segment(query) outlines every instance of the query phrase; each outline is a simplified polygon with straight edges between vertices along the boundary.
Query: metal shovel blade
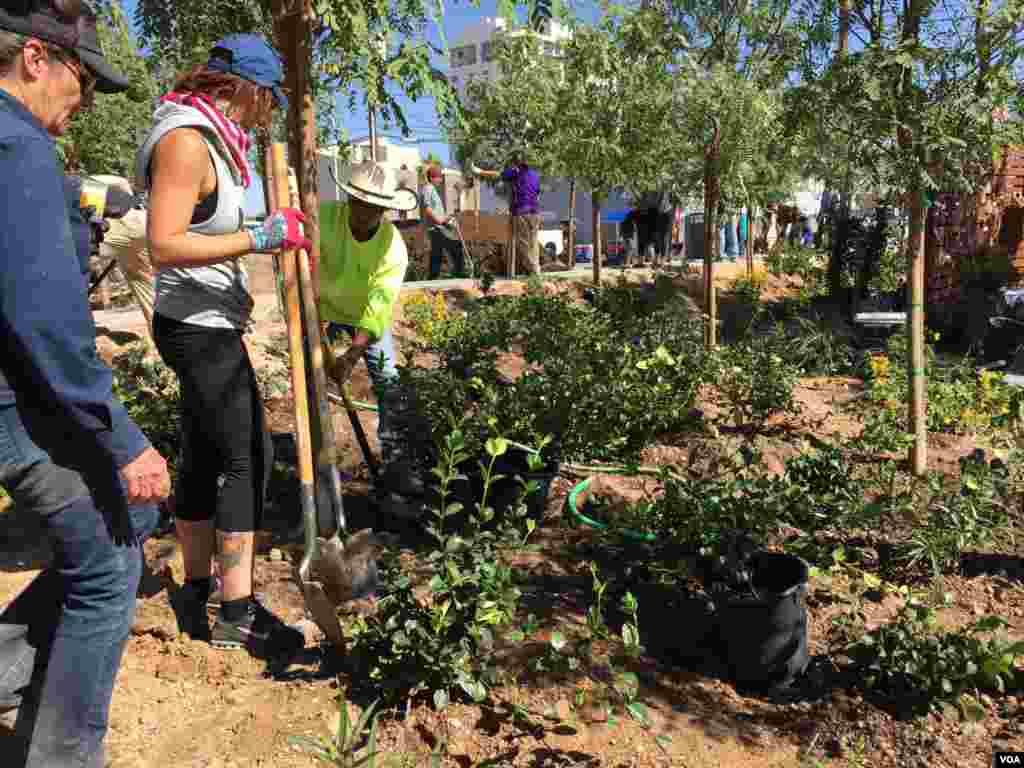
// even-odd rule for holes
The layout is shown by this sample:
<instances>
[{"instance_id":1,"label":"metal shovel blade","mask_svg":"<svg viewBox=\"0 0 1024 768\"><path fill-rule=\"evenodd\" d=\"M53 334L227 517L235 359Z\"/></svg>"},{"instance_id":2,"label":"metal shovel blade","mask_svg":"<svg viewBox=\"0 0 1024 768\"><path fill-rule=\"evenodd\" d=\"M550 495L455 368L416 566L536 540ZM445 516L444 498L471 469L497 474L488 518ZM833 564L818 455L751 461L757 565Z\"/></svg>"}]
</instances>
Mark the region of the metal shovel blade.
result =
<instances>
[{"instance_id":1,"label":"metal shovel blade","mask_svg":"<svg viewBox=\"0 0 1024 768\"><path fill-rule=\"evenodd\" d=\"M321 585L315 581L309 581L300 577L300 584L306 607L313 620L323 633L329 642L338 647L342 646L344 641L343 634L337 616L336 609L326 595Z\"/></svg>"},{"instance_id":2,"label":"metal shovel blade","mask_svg":"<svg viewBox=\"0 0 1024 768\"><path fill-rule=\"evenodd\" d=\"M376 561L384 547L384 541L370 529L362 529L343 541L336 535L328 539L317 539L317 554L312 562L312 576L320 583L326 596L335 606L370 595L379 588L379 573Z\"/></svg>"}]
</instances>

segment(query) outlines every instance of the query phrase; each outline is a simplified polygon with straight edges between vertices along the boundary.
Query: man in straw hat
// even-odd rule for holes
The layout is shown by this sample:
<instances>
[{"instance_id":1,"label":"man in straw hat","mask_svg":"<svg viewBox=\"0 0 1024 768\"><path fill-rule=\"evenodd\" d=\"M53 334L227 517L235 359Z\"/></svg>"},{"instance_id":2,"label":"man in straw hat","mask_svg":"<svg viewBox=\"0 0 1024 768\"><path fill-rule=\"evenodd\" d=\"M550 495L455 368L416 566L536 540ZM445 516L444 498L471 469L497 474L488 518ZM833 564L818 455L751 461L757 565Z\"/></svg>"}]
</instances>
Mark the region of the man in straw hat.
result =
<instances>
[{"instance_id":1,"label":"man in straw hat","mask_svg":"<svg viewBox=\"0 0 1024 768\"><path fill-rule=\"evenodd\" d=\"M0 4L0 179L0 253L0 346L0 482L20 507L38 513L55 555L39 582L55 583L50 599L31 603L29 637L37 652L31 684L24 690L16 728L23 745L8 751L4 766L100 768L106 764L103 747L113 686L133 619L142 560L141 543L157 522L156 502L168 497L170 480L165 463L112 392L112 372L95 355L95 330L70 225L63 175L57 164L54 139L65 133L75 112L92 105L93 92L110 93L126 90L129 81L103 57L93 10L82 0L3 0Z\"/></svg>"},{"instance_id":2,"label":"man in straw hat","mask_svg":"<svg viewBox=\"0 0 1024 768\"><path fill-rule=\"evenodd\" d=\"M370 160L353 167L349 181L338 185L347 195L346 201L321 201L319 212L320 227L319 308L321 319L328 323L328 337L335 343L344 331L352 340L345 354L336 355L330 375L343 387L360 357L365 360L370 378L378 397L378 435L387 476L396 478L398 494L415 495L421 490L410 483L407 472L398 472L397 463L405 450L398 433L398 404L401 398L394 385L397 375L394 347L390 327L408 263L406 246L398 230L385 216L386 210L409 211L417 207L417 198L411 190L397 188L396 179L383 167Z\"/></svg>"}]
</instances>

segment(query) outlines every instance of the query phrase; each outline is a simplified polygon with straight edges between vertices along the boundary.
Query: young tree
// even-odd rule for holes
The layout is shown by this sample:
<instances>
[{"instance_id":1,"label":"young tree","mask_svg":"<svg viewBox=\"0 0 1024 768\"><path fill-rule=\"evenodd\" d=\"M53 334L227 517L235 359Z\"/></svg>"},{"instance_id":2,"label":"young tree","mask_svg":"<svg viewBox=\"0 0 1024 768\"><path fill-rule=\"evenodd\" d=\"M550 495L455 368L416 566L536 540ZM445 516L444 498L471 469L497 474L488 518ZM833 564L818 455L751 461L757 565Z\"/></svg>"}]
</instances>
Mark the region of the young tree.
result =
<instances>
[{"instance_id":1,"label":"young tree","mask_svg":"<svg viewBox=\"0 0 1024 768\"><path fill-rule=\"evenodd\" d=\"M724 3L719 0L664 0L665 11L682 41L677 50L681 62L679 90L683 99L680 146L700 147L705 225L705 304L712 313L713 264L718 252L718 213L722 198L723 178L741 189L740 181L766 177L755 170L769 151L772 142L779 134L778 117L781 113L780 89L795 63L800 43L792 0L740 0ZM714 346L715 318L709 318L707 345ZM694 169L692 159L680 166L678 173L685 178L687 168Z\"/></svg>"},{"instance_id":2,"label":"young tree","mask_svg":"<svg viewBox=\"0 0 1024 768\"><path fill-rule=\"evenodd\" d=\"M913 472L920 475L926 469L926 444L924 348L924 286L925 224L930 197L937 191L970 191L992 167L992 153L1004 143L1021 139L1018 125L993 119L1018 95L1015 68L1021 59L1020 21L1024 8L1022 0L1007 0L996 7L984 0L975 4L945 5L926 0L879 0L855 10L864 31L861 50L805 67L802 75L804 99L813 106L807 117L822 130L844 138L856 154L857 163L870 170L879 185L893 190L910 213L907 257L910 292L908 332L911 389L908 420L916 437L910 455Z\"/></svg>"}]
</instances>

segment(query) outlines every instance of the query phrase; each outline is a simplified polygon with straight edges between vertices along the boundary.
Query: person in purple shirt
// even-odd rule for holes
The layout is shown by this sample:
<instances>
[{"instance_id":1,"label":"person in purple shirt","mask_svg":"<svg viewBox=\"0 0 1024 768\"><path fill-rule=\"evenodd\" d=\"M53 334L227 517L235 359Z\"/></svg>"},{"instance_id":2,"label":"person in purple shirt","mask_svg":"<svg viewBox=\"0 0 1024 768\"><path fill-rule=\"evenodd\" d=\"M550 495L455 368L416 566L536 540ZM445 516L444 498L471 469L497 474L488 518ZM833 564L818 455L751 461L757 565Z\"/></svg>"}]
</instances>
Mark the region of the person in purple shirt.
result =
<instances>
[{"instance_id":1,"label":"person in purple shirt","mask_svg":"<svg viewBox=\"0 0 1024 768\"><path fill-rule=\"evenodd\" d=\"M98 359L82 261L77 256L65 181L57 162L55 138L65 133L75 112L91 106L93 91L112 93L127 90L129 82L102 57L93 10L82 0L1 0L0 5L0 179L0 299L0 483L20 508L37 513L53 547L53 560L38 579L56 583L56 598L31 604L29 633L37 643L32 679L21 700L16 728L20 743L3 764L33 768L99 768L106 765L103 746L114 682L133 619L142 563L141 542L157 523L156 502L167 498L171 485L164 458L153 448L112 392L112 371Z\"/></svg>"},{"instance_id":2,"label":"person in purple shirt","mask_svg":"<svg viewBox=\"0 0 1024 768\"><path fill-rule=\"evenodd\" d=\"M539 174L524 161L521 155L515 155L510 164L500 174L496 171L488 171L473 167L473 173L484 178L499 178L509 183L511 190L510 213L512 217L517 261L522 263L528 275L540 273L540 243L538 236L540 221L538 203L540 191Z\"/></svg>"}]
</instances>

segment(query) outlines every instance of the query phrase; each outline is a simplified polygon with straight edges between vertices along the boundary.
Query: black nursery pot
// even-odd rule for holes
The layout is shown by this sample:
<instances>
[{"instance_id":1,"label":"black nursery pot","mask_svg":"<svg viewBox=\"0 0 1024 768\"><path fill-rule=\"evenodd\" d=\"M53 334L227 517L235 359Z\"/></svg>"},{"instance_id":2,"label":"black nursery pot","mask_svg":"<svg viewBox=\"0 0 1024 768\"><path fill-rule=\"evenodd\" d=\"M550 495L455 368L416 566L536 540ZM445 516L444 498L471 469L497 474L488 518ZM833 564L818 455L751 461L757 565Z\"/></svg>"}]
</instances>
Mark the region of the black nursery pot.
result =
<instances>
[{"instance_id":1,"label":"black nursery pot","mask_svg":"<svg viewBox=\"0 0 1024 768\"><path fill-rule=\"evenodd\" d=\"M809 659L807 630L808 620L804 597L809 576L808 565L800 558L789 554L761 551L751 556L750 567L753 595L740 595L730 592L715 598L717 632L719 651L735 682L753 686L777 686L786 684L805 669Z\"/></svg>"},{"instance_id":2,"label":"black nursery pot","mask_svg":"<svg viewBox=\"0 0 1024 768\"><path fill-rule=\"evenodd\" d=\"M560 462L557 458L550 460L538 470L530 470L527 451L510 446L504 455L497 457L492 473L505 476L492 483L488 494L488 503L494 510L496 518L507 512L517 500L521 490L517 476L526 482L537 481L539 488L526 496L527 514L531 519L540 520L543 516L553 479L559 474ZM483 492L483 473L475 464L470 474L470 478L476 498L480 498ZM484 457L485 466L489 457Z\"/></svg>"}]
</instances>

